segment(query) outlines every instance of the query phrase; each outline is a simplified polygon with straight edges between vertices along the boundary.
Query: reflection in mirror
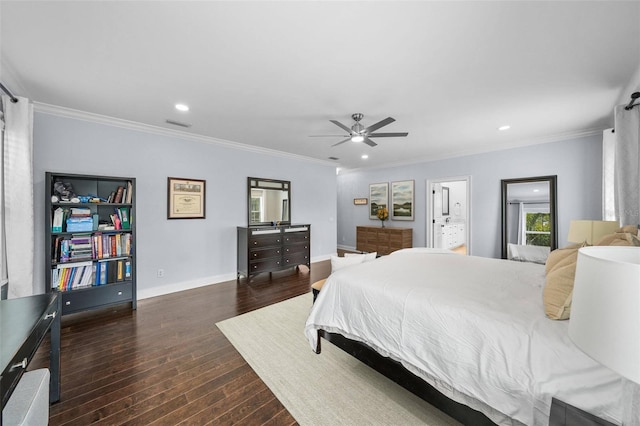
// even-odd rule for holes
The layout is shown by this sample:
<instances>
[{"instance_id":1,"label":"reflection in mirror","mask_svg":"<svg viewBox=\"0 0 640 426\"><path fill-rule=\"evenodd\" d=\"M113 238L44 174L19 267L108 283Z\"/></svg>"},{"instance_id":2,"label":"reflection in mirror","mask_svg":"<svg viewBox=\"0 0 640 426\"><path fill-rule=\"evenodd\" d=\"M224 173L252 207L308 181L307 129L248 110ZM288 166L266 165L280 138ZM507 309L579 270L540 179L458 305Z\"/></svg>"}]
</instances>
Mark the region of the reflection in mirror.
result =
<instances>
[{"instance_id":1,"label":"reflection in mirror","mask_svg":"<svg viewBox=\"0 0 640 426\"><path fill-rule=\"evenodd\" d=\"M556 188L557 176L548 176L502 180L502 258L539 263L545 263L548 253L557 248L557 225Z\"/></svg>"},{"instance_id":2,"label":"reflection in mirror","mask_svg":"<svg viewBox=\"0 0 640 426\"><path fill-rule=\"evenodd\" d=\"M284 224L290 224L290 203L291 199L290 188L290 182L278 180L248 177L248 202L249 226L270 225L275 223Z\"/></svg>"}]
</instances>

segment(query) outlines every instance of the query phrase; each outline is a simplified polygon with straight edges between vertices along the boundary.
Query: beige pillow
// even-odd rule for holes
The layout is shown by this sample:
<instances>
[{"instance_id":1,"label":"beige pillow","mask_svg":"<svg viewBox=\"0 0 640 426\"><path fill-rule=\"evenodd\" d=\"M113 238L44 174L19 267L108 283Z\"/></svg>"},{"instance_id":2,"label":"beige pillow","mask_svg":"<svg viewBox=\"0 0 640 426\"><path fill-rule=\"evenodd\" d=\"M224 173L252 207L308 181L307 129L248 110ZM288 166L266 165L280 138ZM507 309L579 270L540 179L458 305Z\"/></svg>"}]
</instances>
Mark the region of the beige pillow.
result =
<instances>
[{"instance_id":1,"label":"beige pillow","mask_svg":"<svg viewBox=\"0 0 640 426\"><path fill-rule=\"evenodd\" d=\"M550 254L546 264L546 281L543 293L543 302L545 306L545 313L549 319L560 320L568 319L570 315L573 288L577 259L578 251L581 245L554 250Z\"/></svg>"},{"instance_id":2,"label":"beige pillow","mask_svg":"<svg viewBox=\"0 0 640 426\"><path fill-rule=\"evenodd\" d=\"M543 291L543 299L545 307L545 313L548 318L555 320L562 320L569 319L571 310L572 296L576 266L575 260L563 266L554 268L547 276L546 284Z\"/></svg>"},{"instance_id":3,"label":"beige pillow","mask_svg":"<svg viewBox=\"0 0 640 426\"><path fill-rule=\"evenodd\" d=\"M634 235L630 233L628 235L627 233L627 238L630 244L630 245L638 247L639 245L640 247L640 238L637 238L639 237Z\"/></svg>"},{"instance_id":4,"label":"beige pillow","mask_svg":"<svg viewBox=\"0 0 640 426\"><path fill-rule=\"evenodd\" d=\"M598 246L627 246L636 245L637 240L639 239L630 233L617 232L615 233L606 235L599 240L595 245Z\"/></svg>"},{"instance_id":5,"label":"beige pillow","mask_svg":"<svg viewBox=\"0 0 640 426\"><path fill-rule=\"evenodd\" d=\"M577 250L581 247L585 246L587 244L584 243L572 245L552 251L547 258L545 265L546 272L547 274L555 267L561 262L568 257L572 256L575 262L577 255Z\"/></svg>"},{"instance_id":6,"label":"beige pillow","mask_svg":"<svg viewBox=\"0 0 640 426\"><path fill-rule=\"evenodd\" d=\"M626 225L622 227L616 232L628 233L635 234L633 235L638 235L639 230L637 226L635 225Z\"/></svg>"}]
</instances>

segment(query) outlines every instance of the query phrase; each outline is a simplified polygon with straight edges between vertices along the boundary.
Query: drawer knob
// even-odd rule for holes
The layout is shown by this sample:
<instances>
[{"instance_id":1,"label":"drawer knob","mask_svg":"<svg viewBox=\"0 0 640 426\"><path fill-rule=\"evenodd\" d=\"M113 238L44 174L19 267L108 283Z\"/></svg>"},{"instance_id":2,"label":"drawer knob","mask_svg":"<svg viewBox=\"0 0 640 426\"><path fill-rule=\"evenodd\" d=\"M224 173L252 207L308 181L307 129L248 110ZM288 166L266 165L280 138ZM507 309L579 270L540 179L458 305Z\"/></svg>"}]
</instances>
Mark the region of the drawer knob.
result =
<instances>
[{"instance_id":1,"label":"drawer knob","mask_svg":"<svg viewBox=\"0 0 640 426\"><path fill-rule=\"evenodd\" d=\"M13 370L17 368L20 368L25 369L27 365L27 358L24 358L22 361L11 366L11 370Z\"/></svg>"},{"instance_id":2,"label":"drawer knob","mask_svg":"<svg viewBox=\"0 0 640 426\"><path fill-rule=\"evenodd\" d=\"M71 301L66 301L65 304L67 306L71 305Z\"/></svg>"},{"instance_id":3,"label":"drawer knob","mask_svg":"<svg viewBox=\"0 0 640 426\"><path fill-rule=\"evenodd\" d=\"M122 291L118 291L118 296L121 296L123 294Z\"/></svg>"}]
</instances>

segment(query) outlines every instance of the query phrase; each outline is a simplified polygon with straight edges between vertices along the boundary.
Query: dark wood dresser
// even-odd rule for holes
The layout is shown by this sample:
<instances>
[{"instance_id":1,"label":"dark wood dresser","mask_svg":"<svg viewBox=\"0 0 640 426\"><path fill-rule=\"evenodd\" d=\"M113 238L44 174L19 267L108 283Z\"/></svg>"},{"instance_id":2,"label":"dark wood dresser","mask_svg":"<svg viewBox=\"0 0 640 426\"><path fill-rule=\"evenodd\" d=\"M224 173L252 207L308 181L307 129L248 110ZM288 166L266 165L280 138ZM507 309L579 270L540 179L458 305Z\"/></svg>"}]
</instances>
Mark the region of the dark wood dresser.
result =
<instances>
[{"instance_id":1,"label":"dark wood dresser","mask_svg":"<svg viewBox=\"0 0 640 426\"><path fill-rule=\"evenodd\" d=\"M409 248L413 247L413 228L397 228L389 227L357 226L357 243L356 250L364 252L376 252L380 255L387 255L394 251L404 248Z\"/></svg>"},{"instance_id":2,"label":"dark wood dresser","mask_svg":"<svg viewBox=\"0 0 640 426\"><path fill-rule=\"evenodd\" d=\"M254 275L265 272L279 271L300 265L305 265L310 268L310 224L303 225L292 225L257 227L237 227L237 278L244 276L250 279Z\"/></svg>"}]
</instances>

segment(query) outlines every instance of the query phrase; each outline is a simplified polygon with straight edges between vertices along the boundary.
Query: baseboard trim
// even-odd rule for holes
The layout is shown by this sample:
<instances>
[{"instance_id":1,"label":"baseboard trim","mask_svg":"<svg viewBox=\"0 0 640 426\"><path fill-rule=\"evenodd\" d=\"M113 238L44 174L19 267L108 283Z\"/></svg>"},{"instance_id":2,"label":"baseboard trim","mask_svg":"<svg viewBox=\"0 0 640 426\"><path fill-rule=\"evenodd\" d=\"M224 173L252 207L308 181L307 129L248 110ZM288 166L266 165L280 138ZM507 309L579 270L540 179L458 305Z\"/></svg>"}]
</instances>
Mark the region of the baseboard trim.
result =
<instances>
[{"instance_id":1,"label":"baseboard trim","mask_svg":"<svg viewBox=\"0 0 640 426\"><path fill-rule=\"evenodd\" d=\"M230 273L209 277L205 277L194 280L179 282L172 282L159 286L155 286L151 288L143 289L139 287L137 289L137 300L142 300L188 290L229 281L236 280L237 276L236 273ZM312 268L314 263L331 259L331 254L311 258Z\"/></svg>"}]
</instances>

